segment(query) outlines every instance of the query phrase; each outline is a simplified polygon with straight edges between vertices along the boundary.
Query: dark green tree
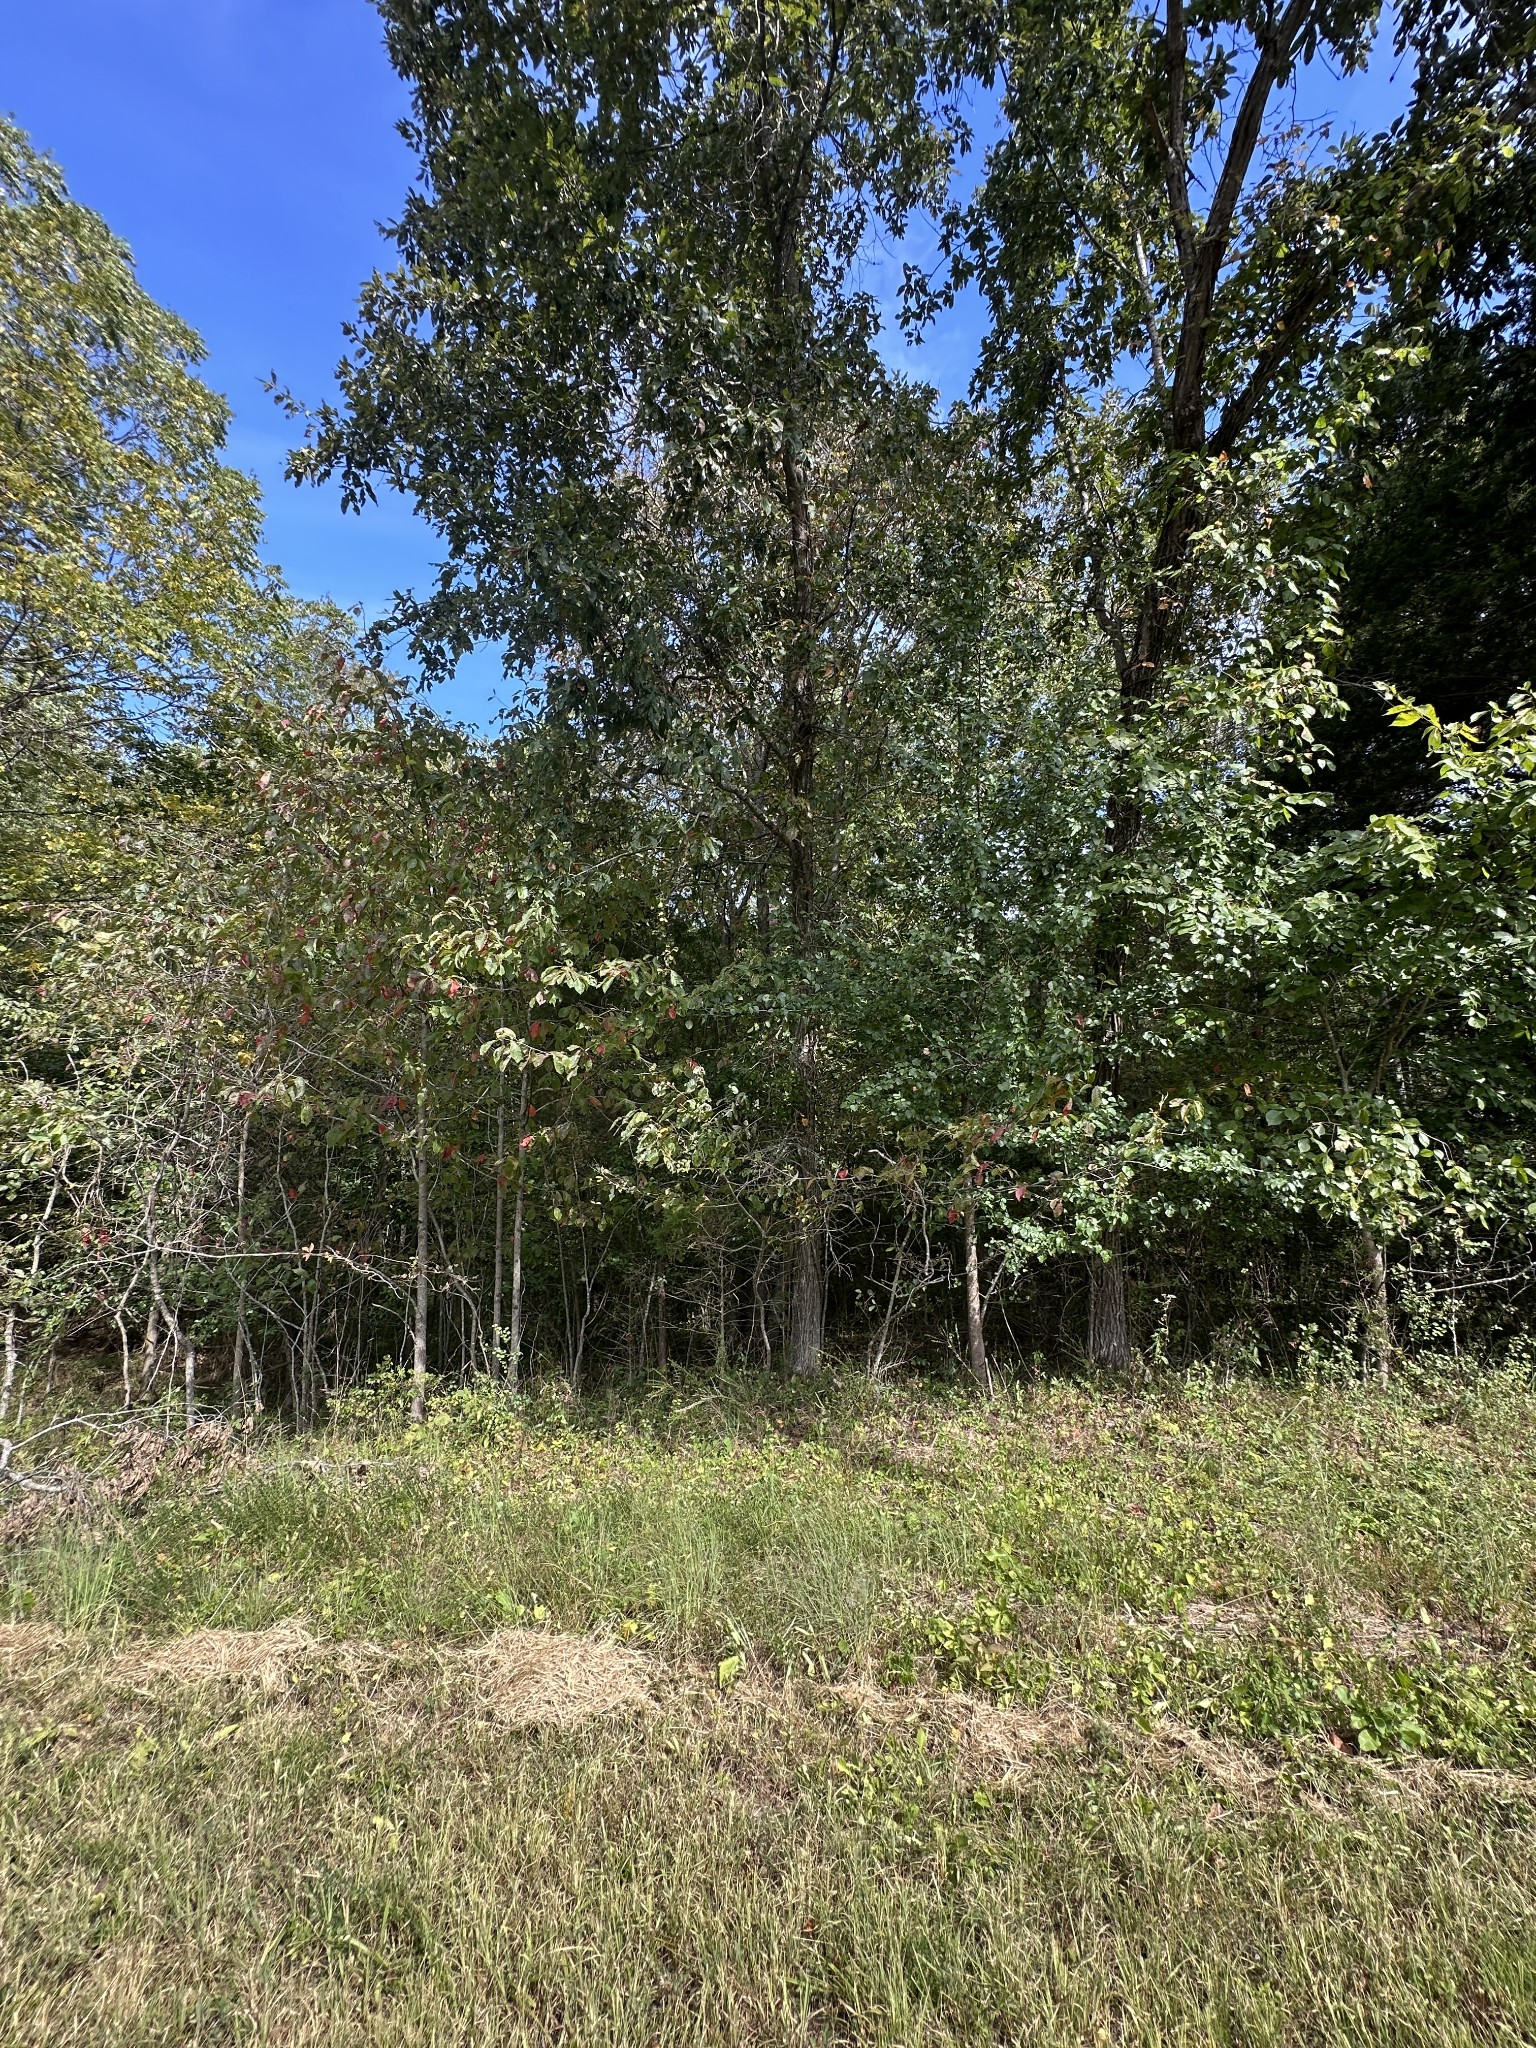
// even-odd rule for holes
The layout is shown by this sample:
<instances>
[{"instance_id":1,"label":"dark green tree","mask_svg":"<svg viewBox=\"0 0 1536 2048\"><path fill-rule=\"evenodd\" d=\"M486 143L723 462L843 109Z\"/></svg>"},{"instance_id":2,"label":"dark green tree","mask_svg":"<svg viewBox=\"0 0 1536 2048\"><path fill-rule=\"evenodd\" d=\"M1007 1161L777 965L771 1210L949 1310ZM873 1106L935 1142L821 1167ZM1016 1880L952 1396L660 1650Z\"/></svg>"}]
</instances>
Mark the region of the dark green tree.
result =
<instances>
[{"instance_id":1,"label":"dark green tree","mask_svg":"<svg viewBox=\"0 0 1536 2048\"><path fill-rule=\"evenodd\" d=\"M1179 0L1142 10L1106 0L1067 12L1026 4L1001 6L982 41L979 68L999 79L1004 129L973 204L950 217L953 280L977 279L993 315L981 375L1024 472L1056 476L1054 526L1077 556L1084 602L1100 625L1117 699L1105 753L1104 864L1097 886L1094 1100L1135 1117L1153 1107L1162 998L1140 971L1164 953L1160 905L1226 860L1213 846L1191 864L1190 824L1201 814L1251 842L1252 818L1192 798L1197 755L1225 756L1233 788L1259 767L1310 771L1314 714L1331 700L1318 660L1331 631L1338 517L1318 480L1359 427L1389 348L1369 327L1379 301L1420 288L1445 258L1447 226L1498 138L1482 107L1460 102L1432 126L1334 141L1296 121L1289 97L1301 65L1322 57L1348 70L1363 63L1378 25L1376 6L1302 0L1191 11ZM1113 1226L1091 1272L1090 1349L1117 1369L1130 1358L1124 1262Z\"/></svg>"},{"instance_id":2,"label":"dark green tree","mask_svg":"<svg viewBox=\"0 0 1536 2048\"><path fill-rule=\"evenodd\" d=\"M877 354L875 309L858 284L857 263L872 231L899 233L912 208L942 192L952 144L931 90L931 44L920 18L891 3L729 8L388 3L384 8L391 57L411 88L422 181L396 228L401 267L366 287L337 410L322 414L294 468L365 497L380 479L411 492L450 550L435 591L404 603L396 620L431 669L487 638L545 684L555 714L668 738L690 774L753 818L772 850L760 889L765 929L782 920L802 987L790 1024L796 1217L789 1356L799 1372L816 1361L823 1317L819 1038L808 987L825 897L825 739L853 677L871 609L850 568L863 551L850 507L873 504L868 468L927 431L923 408L902 397Z\"/></svg>"}]
</instances>

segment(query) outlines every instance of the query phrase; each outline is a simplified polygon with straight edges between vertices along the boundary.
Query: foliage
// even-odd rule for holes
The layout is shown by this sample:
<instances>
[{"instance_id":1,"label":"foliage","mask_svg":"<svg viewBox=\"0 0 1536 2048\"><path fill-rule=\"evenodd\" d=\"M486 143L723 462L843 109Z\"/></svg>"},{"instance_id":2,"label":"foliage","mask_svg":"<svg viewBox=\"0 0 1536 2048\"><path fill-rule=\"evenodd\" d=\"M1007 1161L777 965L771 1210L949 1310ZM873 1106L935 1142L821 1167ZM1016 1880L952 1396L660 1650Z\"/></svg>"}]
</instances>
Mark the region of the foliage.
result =
<instances>
[{"instance_id":1,"label":"foliage","mask_svg":"<svg viewBox=\"0 0 1536 2048\"><path fill-rule=\"evenodd\" d=\"M99 218L70 198L58 173L10 123L0 125L0 717L7 759L47 738L70 714L163 709L220 676L249 672L272 610L257 556L260 514L254 485L220 461L228 409L194 374L202 352L195 335L143 293L126 249Z\"/></svg>"},{"instance_id":2,"label":"foliage","mask_svg":"<svg viewBox=\"0 0 1536 2048\"><path fill-rule=\"evenodd\" d=\"M73 1346L116 1345L121 1395L314 1420L409 1364L415 1406L489 1379L621 1390L862 1352L873 1374L962 1350L979 1389L1081 1348L1114 1374L1213 1355L1279 1371L1340 1341L1388 1377L1412 1342L1483 1362L1524 1331L1531 1266L1531 720L1519 682L1518 414L1528 262L1519 200L1528 42L1498 8L1462 31L1433 8L1402 17L1409 111L1377 136L1299 130L1286 97L1308 63L1361 64L1378 29L1371 9L956 11L556 11L399 3L383 10L422 174L394 232L399 262L365 287L336 404L311 416L295 475L408 490L445 540L443 571L362 648L343 619L296 608L256 565L250 492L217 462L222 408L194 379L194 340L142 297L123 253L16 139L4 218L17 288L57 397L18 499L47 509L66 469L87 480L78 546L37 513L17 573L85 582L32 608L59 659L21 708L35 730L6 832L5 1401L35 1401ZM946 264L907 292L919 323L976 284L990 323L974 404L950 410L891 367L861 266L935 211ZM477 639L499 641L519 690L497 736L458 731L379 665L392 630L438 675ZM1469 581L1412 582L1405 536L1439 530L1448 492L1497 533ZM1479 674L1505 701L1475 723L1447 648L1469 606L1487 628ZM966 106L996 90L999 133L968 187ZM1399 657L1421 599L1442 620L1416 674ZM1362 722L1361 663L1394 693ZM1408 454L1403 421L1440 423Z\"/></svg>"}]
</instances>

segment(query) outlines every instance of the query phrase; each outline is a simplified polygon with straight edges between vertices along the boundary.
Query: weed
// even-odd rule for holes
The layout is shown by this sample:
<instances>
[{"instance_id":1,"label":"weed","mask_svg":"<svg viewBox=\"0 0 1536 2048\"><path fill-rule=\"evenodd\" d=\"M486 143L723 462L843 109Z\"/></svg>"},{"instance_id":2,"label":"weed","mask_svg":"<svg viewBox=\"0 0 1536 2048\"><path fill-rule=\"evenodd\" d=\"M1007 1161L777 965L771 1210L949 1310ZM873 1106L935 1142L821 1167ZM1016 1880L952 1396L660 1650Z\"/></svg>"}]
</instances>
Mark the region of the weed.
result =
<instances>
[{"instance_id":1,"label":"weed","mask_svg":"<svg viewBox=\"0 0 1536 2048\"><path fill-rule=\"evenodd\" d=\"M414 1432L384 1404L301 1446L259 1439L247 1464L157 1480L146 1499L87 1534L50 1524L6 1554L8 1612L68 1631L60 1662L7 1667L0 1781L0 2042L76 2041L692 2043L1181 2040L1373 2044L1536 2038L1536 1817L1523 1772L1536 1760L1535 1446L1526 1384L1464 1392L1169 1382L1133 1396L1045 1383L984 1411L945 1395L831 1388L811 1425L749 1386L685 1413L662 1400L626 1419L469 1389ZM607 1635L675 1674L649 1711L572 1728L493 1714L477 1688L446 1685L444 1645L475 1646L510 1626ZM106 1640L266 1627L302 1615L307 1653L268 1690L185 1654L106 1658ZM934 1683L1045 1714L1025 1718L932 1695ZM1047 1722L1076 1730L1073 1747L1004 1737ZM996 1743L963 1740L965 1717L990 1715Z\"/></svg>"}]
</instances>

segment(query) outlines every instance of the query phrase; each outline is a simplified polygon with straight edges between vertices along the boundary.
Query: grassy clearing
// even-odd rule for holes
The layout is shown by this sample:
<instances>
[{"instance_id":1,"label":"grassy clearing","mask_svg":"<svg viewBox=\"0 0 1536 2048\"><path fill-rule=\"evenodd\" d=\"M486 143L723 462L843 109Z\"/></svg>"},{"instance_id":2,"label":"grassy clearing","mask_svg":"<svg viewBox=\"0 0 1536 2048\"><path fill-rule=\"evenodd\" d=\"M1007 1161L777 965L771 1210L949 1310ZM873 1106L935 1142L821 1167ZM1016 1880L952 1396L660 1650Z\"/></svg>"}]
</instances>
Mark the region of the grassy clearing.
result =
<instances>
[{"instance_id":1,"label":"grassy clearing","mask_svg":"<svg viewBox=\"0 0 1536 2048\"><path fill-rule=\"evenodd\" d=\"M1135 1398L1058 1384L988 1411L942 1397L846 1390L811 1418L749 1396L611 1421L454 1396L421 1433L357 1414L326 1441L266 1446L88 1526L45 1528L5 1557L10 1614L62 1627L63 1643L4 1672L0 2040L279 2042L1515 2042L1536 2038L1535 1436L1527 1394L1510 1385L1447 1401L1337 1389L1164 1389ZM521 1728L489 1713L460 1653L512 1623L610 1635L647 1657L655 1704L570 1728ZM299 1614L322 1644L282 1682L173 1678L121 1653L130 1643L208 1626L257 1630Z\"/></svg>"},{"instance_id":2,"label":"grassy clearing","mask_svg":"<svg viewBox=\"0 0 1536 2048\"><path fill-rule=\"evenodd\" d=\"M9 1612L107 1632L262 1626L296 1613L330 1636L455 1642L516 1621L615 1633L668 1657L743 1661L825 1680L861 1671L890 1684L956 1684L1030 1704L1058 1697L1144 1721L1169 1711L1208 1731L1276 1739L1325 1731L1354 1748L1513 1768L1535 1761L1536 1441L1529 1398L1511 1386L1440 1405L1331 1388L1175 1390L1134 1398L1056 1385L990 1411L942 1398L848 1393L809 1420L745 1398L607 1423L554 1408L530 1414L473 1391L444 1399L424 1431L354 1417L344 1431L217 1468L205 1483L164 1486L137 1515L40 1538L8 1555Z\"/></svg>"}]
</instances>

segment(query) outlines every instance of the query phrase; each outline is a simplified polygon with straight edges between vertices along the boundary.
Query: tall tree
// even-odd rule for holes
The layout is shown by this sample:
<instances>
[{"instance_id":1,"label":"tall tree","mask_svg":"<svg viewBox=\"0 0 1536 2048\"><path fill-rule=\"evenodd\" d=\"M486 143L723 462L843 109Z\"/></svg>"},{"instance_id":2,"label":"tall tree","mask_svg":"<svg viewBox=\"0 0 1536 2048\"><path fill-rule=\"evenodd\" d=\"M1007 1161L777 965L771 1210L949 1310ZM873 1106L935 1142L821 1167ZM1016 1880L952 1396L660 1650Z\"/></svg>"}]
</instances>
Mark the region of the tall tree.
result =
<instances>
[{"instance_id":1,"label":"tall tree","mask_svg":"<svg viewBox=\"0 0 1536 2048\"><path fill-rule=\"evenodd\" d=\"M1336 141L1296 120L1287 95L1301 64L1324 56L1348 71L1363 63L1377 25L1375 0L1340 7L1309 0L1271 0L1192 12L1179 0L1146 9L1103 0L1063 13L1026 2L1001 6L982 45L980 69L1000 79L1004 130L973 205L950 220L957 278L979 279L994 317L981 372L1022 461L1053 465L1062 485L1058 523L1070 536L1115 675L1116 702L1106 755L1104 874L1098 895L1095 1094L1109 1102L1135 1090L1133 1046L1151 1020L1131 1010L1137 956L1157 951L1145 915L1157 888L1146 871L1174 815L1166 796L1189 760L1191 696L1223 674L1232 693L1213 739L1245 773L1260 741L1242 702L1254 625L1271 605L1265 582L1285 601L1303 579L1315 617L1299 639L1273 634L1272 677L1290 670L1289 711L1272 699L1304 757L1313 708L1329 694L1314 660L1330 625L1329 514L1307 482L1298 451L1322 453L1349 430L1372 367L1357 354L1352 388L1337 379L1375 293L1391 288L1390 245L1400 231L1425 250L1435 221L1453 217L1468 154L1487 150L1485 127L1465 109L1430 136L1406 134ZM1123 1253L1112 1229L1091 1269L1090 1348L1117 1369L1130 1357ZM1232 574L1235 546L1263 575Z\"/></svg>"},{"instance_id":2,"label":"tall tree","mask_svg":"<svg viewBox=\"0 0 1536 2048\"><path fill-rule=\"evenodd\" d=\"M195 374L204 352L195 334L142 291L126 248L98 216L71 198L58 171L10 124L0 119L0 747L11 762L22 744L45 745L63 709L96 716L163 710L247 664L279 597L258 564L259 507L254 483L222 460L228 407Z\"/></svg>"},{"instance_id":3,"label":"tall tree","mask_svg":"<svg viewBox=\"0 0 1536 2048\"><path fill-rule=\"evenodd\" d=\"M930 89L930 42L921 20L890 0L748 7L606 4L600 8L385 0L390 55L412 89L423 179L396 228L402 267L366 287L339 410L322 414L295 468L303 476L339 475L355 499L381 478L410 491L452 549L435 590L397 615L428 665L445 665L477 637L505 641L509 662L538 667L558 711L673 737L714 791L753 818L772 846L763 910L785 921L805 982L824 904L822 744L868 609L847 585L847 478L865 463L864 441L893 398L855 265L872 229L898 232L913 207L939 191L950 142ZM790 1363L805 1372L820 1352L824 1310L818 1031L806 986L791 1018L796 1176Z\"/></svg>"},{"instance_id":4,"label":"tall tree","mask_svg":"<svg viewBox=\"0 0 1536 2048\"><path fill-rule=\"evenodd\" d=\"M178 783L181 741L206 731L213 704L267 670L276 682L291 618L284 594L258 561L259 509L255 485L223 460L227 406L196 374L203 352L196 336L139 286L129 252L98 216L71 198L60 172L10 123L0 118L0 1012L7 1040L0 1084L7 1320L14 1360L19 1318L41 1317L50 1276L38 1230L70 1213L67 1179L99 1154L70 1150L77 1134L101 1135L106 1104L93 1082L86 1020L58 1007L40 985L39 970L61 927L132 887L199 806ZM131 1121L132 1091L115 1105Z\"/></svg>"}]
</instances>

